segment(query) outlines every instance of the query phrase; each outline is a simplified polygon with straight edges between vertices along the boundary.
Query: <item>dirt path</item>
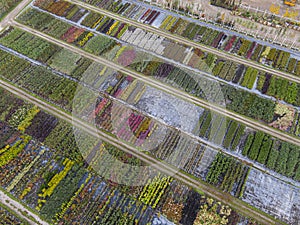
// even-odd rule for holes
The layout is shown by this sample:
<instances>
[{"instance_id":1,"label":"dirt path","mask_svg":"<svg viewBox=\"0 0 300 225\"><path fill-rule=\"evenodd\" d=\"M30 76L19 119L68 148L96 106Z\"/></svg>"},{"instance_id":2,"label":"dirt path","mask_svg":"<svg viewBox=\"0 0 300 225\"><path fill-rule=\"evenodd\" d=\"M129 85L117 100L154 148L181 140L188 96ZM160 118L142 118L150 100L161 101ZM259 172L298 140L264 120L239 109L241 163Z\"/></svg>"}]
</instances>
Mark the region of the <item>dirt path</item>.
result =
<instances>
[{"instance_id":1,"label":"dirt path","mask_svg":"<svg viewBox=\"0 0 300 225\"><path fill-rule=\"evenodd\" d=\"M19 13L24 7L32 1L33 0L24 0L16 6L15 9L12 10L0 23L0 31L5 27L10 24L10 23Z\"/></svg>"},{"instance_id":2,"label":"dirt path","mask_svg":"<svg viewBox=\"0 0 300 225\"><path fill-rule=\"evenodd\" d=\"M15 212L20 218L22 218L27 221L31 224L34 225L38 224L44 225L48 225L50 224L44 221L37 215L28 210L20 203L11 198L5 193L1 190L0 191L0 199L1 203L5 205ZM25 216L26 213L29 216ZM21 213L22 212L24 213Z\"/></svg>"}]
</instances>

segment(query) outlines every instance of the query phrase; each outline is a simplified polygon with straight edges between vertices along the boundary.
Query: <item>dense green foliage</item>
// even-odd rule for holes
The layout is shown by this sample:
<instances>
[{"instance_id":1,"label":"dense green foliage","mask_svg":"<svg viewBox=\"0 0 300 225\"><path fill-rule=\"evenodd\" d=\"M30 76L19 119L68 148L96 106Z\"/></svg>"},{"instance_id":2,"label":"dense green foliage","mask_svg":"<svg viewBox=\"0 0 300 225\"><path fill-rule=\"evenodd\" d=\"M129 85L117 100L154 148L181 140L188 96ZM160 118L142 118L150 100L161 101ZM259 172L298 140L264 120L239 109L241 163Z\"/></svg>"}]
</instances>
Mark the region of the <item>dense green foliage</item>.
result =
<instances>
[{"instance_id":1,"label":"dense green foliage","mask_svg":"<svg viewBox=\"0 0 300 225\"><path fill-rule=\"evenodd\" d=\"M273 118L275 109L275 104L276 103L271 100L265 99L258 96L254 94L249 93L245 91L238 90L235 88L231 86L227 85L222 88L227 104L228 109L232 110L246 116L257 119L262 120L267 122L271 122Z\"/></svg>"},{"instance_id":2,"label":"dense green foliage","mask_svg":"<svg viewBox=\"0 0 300 225\"><path fill-rule=\"evenodd\" d=\"M224 155L220 153L218 153L215 158L211 165L208 173L206 177L206 181L212 184L216 185L226 192L231 192L235 184L238 188L235 189L235 196L239 196L241 191L243 191L241 189L245 181L246 180L244 180L248 171L248 168L232 158Z\"/></svg>"},{"instance_id":3,"label":"dense green foliage","mask_svg":"<svg viewBox=\"0 0 300 225\"><path fill-rule=\"evenodd\" d=\"M289 143L281 141L277 141L273 138L261 132L256 132L255 134L251 133L248 136L245 142L244 147L242 153L249 158L267 166L269 169L274 170L279 173L292 178L299 181L298 167L300 164L300 152L298 147Z\"/></svg>"}]
</instances>

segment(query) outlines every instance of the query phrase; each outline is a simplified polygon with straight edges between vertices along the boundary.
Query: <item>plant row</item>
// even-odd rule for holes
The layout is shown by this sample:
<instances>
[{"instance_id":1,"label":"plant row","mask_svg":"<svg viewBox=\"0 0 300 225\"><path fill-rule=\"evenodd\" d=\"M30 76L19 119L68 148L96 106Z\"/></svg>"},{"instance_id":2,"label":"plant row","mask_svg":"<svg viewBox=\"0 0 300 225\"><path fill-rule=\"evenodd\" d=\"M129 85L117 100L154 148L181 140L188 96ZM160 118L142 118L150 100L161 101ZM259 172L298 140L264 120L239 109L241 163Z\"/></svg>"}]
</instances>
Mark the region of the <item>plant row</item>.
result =
<instances>
[{"instance_id":1,"label":"plant row","mask_svg":"<svg viewBox=\"0 0 300 225\"><path fill-rule=\"evenodd\" d=\"M300 104L299 99L298 97L300 88L298 83L293 82L289 81L286 79L273 76L269 74L259 76L257 88L256 86L257 91L258 90L262 93L276 98L277 99L282 100L286 102L295 106L299 106Z\"/></svg>"},{"instance_id":2,"label":"plant row","mask_svg":"<svg viewBox=\"0 0 300 225\"><path fill-rule=\"evenodd\" d=\"M244 186L249 168L243 165L230 157L224 155L220 153L218 153L215 158L211 165L206 177L206 181L217 186L223 190L230 193L234 193L234 196L239 197L242 193L242 187Z\"/></svg>"},{"instance_id":3,"label":"plant row","mask_svg":"<svg viewBox=\"0 0 300 225\"><path fill-rule=\"evenodd\" d=\"M298 181L300 180L300 152L298 147L294 145L290 144L286 142L281 142L261 132L255 132L248 135L243 147L242 154L253 160L265 165L270 169L275 171L288 177L290 177Z\"/></svg>"}]
</instances>

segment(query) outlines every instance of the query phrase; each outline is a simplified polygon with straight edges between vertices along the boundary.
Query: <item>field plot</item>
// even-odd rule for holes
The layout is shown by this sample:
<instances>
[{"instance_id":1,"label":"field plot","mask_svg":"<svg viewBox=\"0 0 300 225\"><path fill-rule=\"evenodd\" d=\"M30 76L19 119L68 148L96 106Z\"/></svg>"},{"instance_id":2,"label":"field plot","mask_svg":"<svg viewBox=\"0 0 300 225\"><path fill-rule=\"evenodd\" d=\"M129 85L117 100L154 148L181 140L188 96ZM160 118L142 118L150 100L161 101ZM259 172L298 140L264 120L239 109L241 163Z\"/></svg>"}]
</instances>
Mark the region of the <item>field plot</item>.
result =
<instances>
[{"instance_id":1,"label":"field plot","mask_svg":"<svg viewBox=\"0 0 300 225\"><path fill-rule=\"evenodd\" d=\"M272 176L258 172L257 170L252 169L249 174L248 179L245 186L245 191L242 199L251 204L254 202L264 211L271 214L275 215L280 219L290 221L289 224L298 224L300 220L299 215L299 211L300 207L299 202L300 202L299 189L295 188L292 186L274 179Z\"/></svg>"},{"instance_id":2,"label":"field plot","mask_svg":"<svg viewBox=\"0 0 300 225\"><path fill-rule=\"evenodd\" d=\"M275 139L271 137L260 132L252 133L248 135L243 147L242 154L245 155L251 159L265 165L269 168L275 171L288 177L291 177L296 180L300 181L300 172L299 168L300 162L299 154L300 156L300 151L298 147L294 145L284 142L279 142Z\"/></svg>"},{"instance_id":3,"label":"field plot","mask_svg":"<svg viewBox=\"0 0 300 225\"><path fill-rule=\"evenodd\" d=\"M40 66L34 66L27 62L21 59L6 53L1 50L1 55L6 59L1 61L1 67L4 68L1 75L7 79L10 79L14 81L19 85L39 95L44 96L48 100L64 107L70 109L76 86L75 82L69 81L63 78L59 78L48 70ZM40 74L45 75L41 77Z\"/></svg>"},{"instance_id":4,"label":"field plot","mask_svg":"<svg viewBox=\"0 0 300 225\"><path fill-rule=\"evenodd\" d=\"M249 171L248 167L243 165L239 162L235 161L231 158L218 153L215 158L211 165L206 177L206 181L219 187L224 191L228 192L237 197L241 196L243 192L242 188L244 184L245 180L247 180L247 174Z\"/></svg>"},{"instance_id":5,"label":"field plot","mask_svg":"<svg viewBox=\"0 0 300 225\"><path fill-rule=\"evenodd\" d=\"M82 1L103 9L113 12L131 19L157 27L173 34L181 35L190 40L210 46L245 58L251 60L255 61L274 68L286 71L297 76L300 76L300 70L295 67L295 66L300 63L298 58L287 52L277 49L271 49L268 47L252 41L226 33L203 26L195 22L191 22L178 16L168 15L165 11L161 11L151 8L151 6L142 6L138 3L134 2L118 1L119 2L98 0L96 1L82 0Z\"/></svg>"},{"instance_id":6,"label":"field plot","mask_svg":"<svg viewBox=\"0 0 300 225\"><path fill-rule=\"evenodd\" d=\"M205 110L201 108L183 101L170 95L168 95L158 90L151 87L147 86L145 91L138 102L137 101L136 107L154 116L163 120L169 125L180 128L187 132L192 133L201 115Z\"/></svg>"},{"instance_id":7,"label":"field plot","mask_svg":"<svg viewBox=\"0 0 300 225\"><path fill-rule=\"evenodd\" d=\"M293 82L289 82L288 80L281 78L277 78L273 76L267 74L264 76L259 76L258 84L256 88L258 90L263 94L267 94L266 95L275 97L276 99L283 100L288 103L293 105L298 106L300 105L298 96L300 87L299 84Z\"/></svg>"}]
</instances>

